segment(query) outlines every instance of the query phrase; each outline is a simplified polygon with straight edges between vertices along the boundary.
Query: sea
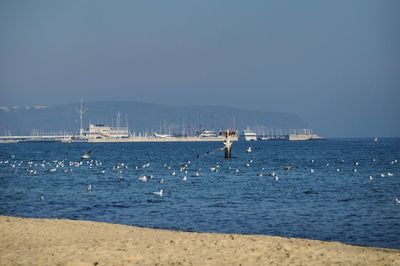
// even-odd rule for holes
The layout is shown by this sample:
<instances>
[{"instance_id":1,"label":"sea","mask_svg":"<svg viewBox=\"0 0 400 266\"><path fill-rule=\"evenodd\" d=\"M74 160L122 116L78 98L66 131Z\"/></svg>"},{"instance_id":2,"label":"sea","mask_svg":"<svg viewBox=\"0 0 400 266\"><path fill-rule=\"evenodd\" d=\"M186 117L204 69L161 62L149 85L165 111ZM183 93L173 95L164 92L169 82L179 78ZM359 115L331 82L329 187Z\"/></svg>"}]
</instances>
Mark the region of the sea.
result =
<instances>
[{"instance_id":1,"label":"sea","mask_svg":"<svg viewBox=\"0 0 400 266\"><path fill-rule=\"evenodd\" d=\"M0 215L26 217L86 220L183 231L247 234L290 237L342 242L348 244L377 247L400 248L400 204L396 202L396 197L400 202L400 138L382 138L376 142L369 138L359 139L329 139L318 141L302 141L298 142L280 141L233 142L231 159L225 159L221 142L146 143L57 143L29 142L10 144L0 144ZM80 158L87 152L89 159ZM252 151L245 152L250 146Z\"/></svg>"}]
</instances>

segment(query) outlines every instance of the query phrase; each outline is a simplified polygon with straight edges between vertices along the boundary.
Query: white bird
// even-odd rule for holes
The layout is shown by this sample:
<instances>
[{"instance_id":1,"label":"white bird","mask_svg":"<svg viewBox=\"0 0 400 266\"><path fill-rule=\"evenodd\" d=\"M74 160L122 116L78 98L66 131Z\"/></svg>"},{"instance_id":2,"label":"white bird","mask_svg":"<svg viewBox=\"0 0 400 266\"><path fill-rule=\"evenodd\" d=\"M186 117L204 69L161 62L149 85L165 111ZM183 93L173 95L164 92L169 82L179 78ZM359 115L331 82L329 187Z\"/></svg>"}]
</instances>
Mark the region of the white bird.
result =
<instances>
[{"instance_id":1,"label":"white bird","mask_svg":"<svg viewBox=\"0 0 400 266\"><path fill-rule=\"evenodd\" d=\"M44 196L42 194L41 199L43 202L44 200Z\"/></svg>"},{"instance_id":2,"label":"white bird","mask_svg":"<svg viewBox=\"0 0 400 266\"><path fill-rule=\"evenodd\" d=\"M174 171L170 174L173 176L177 175L176 174L176 172Z\"/></svg>"},{"instance_id":3,"label":"white bird","mask_svg":"<svg viewBox=\"0 0 400 266\"><path fill-rule=\"evenodd\" d=\"M311 168L310 171L312 173L314 173L314 169Z\"/></svg>"},{"instance_id":4,"label":"white bird","mask_svg":"<svg viewBox=\"0 0 400 266\"><path fill-rule=\"evenodd\" d=\"M340 171L339 167L336 171L336 172L340 172Z\"/></svg>"},{"instance_id":5,"label":"white bird","mask_svg":"<svg viewBox=\"0 0 400 266\"><path fill-rule=\"evenodd\" d=\"M200 175L198 171L196 171L195 174L195 176L199 176Z\"/></svg>"},{"instance_id":6,"label":"white bird","mask_svg":"<svg viewBox=\"0 0 400 266\"><path fill-rule=\"evenodd\" d=\"M239 169L236 169L235 172L238 173L239 173Z\"/></svg>"},{"instance_id":7,"label":"white bird","mask_svg":"<svg viewBox=\"0 0 400 266\"><path fill-rule=\"evenodd\" d=\"M141 176L140 175L139 180L143 182L147 182L147 176Z\"/></svg>"},{"instance_id":8,"label":"white bird","mask_svg":"<svg viewBox=\"0 0 400 266\"><path fill-rule=\"evenodd\" d=\"M331 164L327 163L326 166L329 166Z\"/></svg>"},{"instance_id":9,"label":"white bird","mask_svg":"<svg viewBox=\"0 0 400 266\"><path fill-rule=\"evenodd\" d=\"M90 157L91 150L85 153L81 156L81 160L85 159L89 159Z\"/></svg>"},{"instance_id":10,"label":"white bird","mask_svg":"<svg viewBox=\"0 0 400 266\"><path fill-rule=\"evenodd\" d=\"M279 179L279 178L276 174L275 179L277 182Z\"/></svg>"},{"instance_id":11,"label":"white bird","mask_svg":"<svg viewBox=\"0 0 400 266\"><path fill-rule=\"evenodd\" d=\"M385 177L386 175L383 173L380 174L381 177Z\"/></svg>"},{"instance_id":12,"label":"white bird","mask_svg":"<svg viewBox=\"0 0 400 266\"><path fill-rule=\"evenodd\" d=\"M101 174L105 174L105 170L103 170L102 169Z\"/></svg>"},{"instance_id":13,"label":"white bird","mask_svg":"<svg viewBox=\"0 0 400 266\"><path fill-rule=\"evenodd\" d=\"M87 190L87 191L91 191L92 189L91 183L90 185L89 183Z\"/></svg>"},{"instance_id":14,"label":"white bird","mask_svg":"<svg viewBox=\"0 0 400 266\"><path fill-rule=\"evenodd\" d=\"M187 180L187 176L184 176L182 179L182 181L186 181Z\"/></svg>"},{"instance_id":15,"label":"white bird","mask_svg":"<svg viewBox=\"0 0 400 266\"><path fill-rule=\"evenodd\" d=\"M400 204L400 198L396 198L395 200L396 204Z\"/></svg>"},{"instance_id":16,"label":"white bird","mask_svg":"<svg viewBox=\"0 0 400 266\"><path fill-rule=\"evenodd\" d=\"M390 176L394 176L394 174L390 172L388 172L387 175Z\"/></svg>"},{"instance_id":17,"label":"white bird","mask_svg":"<svg viewBox=\"0 0 400 266\"><path fill-rule=\"evenodd\" d=\"M161 197L163 196L163 189L162 189L158 192L154 192L152 193Z\"/></svg>"},{"instance_id":18,"label":"white bird","mask_svg":"<svg viewBox=\"0 0 400 266\"><path fill-rule=\"evenodd\" d=\"M251 153L252 152L252 148L250 147L248 147L246 151L247 153Z\"/></svg>"},{"instance_id":19,"label":"white bird","mask_svg":"<svg viewBox=\"0 0 400 266\"><path fill-rule=\"evenodd\" d=\"M354 167L353 172L356 173L357 171L356 167L355 169Z\"/></svg>"},{"instance_id":20,"label":"white bird","mask_svg":"<svg viewBox=\"0 0 400 266\"><path fill-rule=\"evenodd\" d=\"M250 167L250 164L248 163L247 162L246 167Z\"/></svg>"},{"instance_id":21,"label":"white bird","mask_svg":"<svg viewBox=\"0 0 400 266\"><path fill-rule=\"evenodd\" d=\"M164 179L162 178L160 181L161 185L162 184L164 183Z\"/></svg>"},{"instance_id":22,"label":"white bird","mask_svg":"<svg viewBox=\"0 0 400 266\"><path fill-rule=\"evenodd\" d=\"M262 177L264 175L261 173L257 173L258 178L259 177Z\"/></svg>"},{"instance_id":23,"label":"white bird","mask_svg":"<svg viewBox=\"0 0 400 266\"><path fill-rule=\"evenodd\" d=\"M209 169L213 172L214 172L218 169L216 167L212 167Z\"/></svg>"},{"instance_id":24,"label":"white bird","mask_svg":"<svg viewBox=\"0 0 400 266\"><path fill-rule=\"evenodd\" d=\"M373 176L369 176L369 180L373 180Z\"/></svg>"},{"instance_id":25,"label":"white bird","mask_svg":"<svg viewBox=\"0 0 400 266\"><path fill-rule=\"evenodd\" d=\"M357 166L359 165L359 162L355 162L354 165Z\"/></svg>"}]
</instances>

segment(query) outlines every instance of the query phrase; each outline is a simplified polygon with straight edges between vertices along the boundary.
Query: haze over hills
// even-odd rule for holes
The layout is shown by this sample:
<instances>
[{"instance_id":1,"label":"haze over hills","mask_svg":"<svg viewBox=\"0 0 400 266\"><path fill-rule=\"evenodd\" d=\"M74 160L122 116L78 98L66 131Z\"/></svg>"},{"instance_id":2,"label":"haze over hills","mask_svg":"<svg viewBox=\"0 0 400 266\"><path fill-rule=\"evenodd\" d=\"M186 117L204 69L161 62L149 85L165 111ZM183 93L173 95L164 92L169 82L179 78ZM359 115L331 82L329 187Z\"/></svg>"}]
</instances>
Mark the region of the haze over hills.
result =
<instances>
[{"instance_id":1,"label":"haze over hills","mask_svg":"<svg viewBox=\"0 0 400 266\"><path fill-rule=\"evenodd\" d=\"M120 101L103 101L101 102L85 102L83 107L88 109L84 116L83 127L87 128L89 122L96 123L125 126L127 122L131 132L162 132L182 133L184 127L185 134L189 133L193 134L201 129L211 129L218 130L222 128L234 128L242 130L248 126L256 130L277 129L292 129L307 128L309 124L296 114L278 112L252 111L226 106L171 106L138 102ZM81 107L79 103L54 106L8 107L0 107L0 131L2 136L6 132L15 135L31 134L33 130L48 132L66 131L76 133L79 129L79 114L73 109ZM117 123L117 115L120 111L120 119Z\"/></svg>"}]
</instances>

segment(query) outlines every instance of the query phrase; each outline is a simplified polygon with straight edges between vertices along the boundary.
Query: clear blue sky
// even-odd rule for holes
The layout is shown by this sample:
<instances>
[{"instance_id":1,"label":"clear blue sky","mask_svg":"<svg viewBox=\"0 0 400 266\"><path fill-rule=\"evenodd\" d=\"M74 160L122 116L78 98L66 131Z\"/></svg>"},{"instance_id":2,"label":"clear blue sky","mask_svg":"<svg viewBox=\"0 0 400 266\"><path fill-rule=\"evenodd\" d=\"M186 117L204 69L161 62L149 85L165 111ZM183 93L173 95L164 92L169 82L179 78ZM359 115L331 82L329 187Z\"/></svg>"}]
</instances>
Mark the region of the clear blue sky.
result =
<instances>
[{"instance_id":1,"label":"clear blue sky","mask_svg":"<svg viewBox=\"0 0 400 266\"><path fill-rule=\"evenodd\" d=\"M400 1L231 1L53 1L24 1L0 0L0 106L44 104L49 105L77 102L82 97L86 100L129 100L176 105L221 104L250 109L295 112L311 123L313 128L327 136L400 136Z\"/></svg>"}]
</instances>

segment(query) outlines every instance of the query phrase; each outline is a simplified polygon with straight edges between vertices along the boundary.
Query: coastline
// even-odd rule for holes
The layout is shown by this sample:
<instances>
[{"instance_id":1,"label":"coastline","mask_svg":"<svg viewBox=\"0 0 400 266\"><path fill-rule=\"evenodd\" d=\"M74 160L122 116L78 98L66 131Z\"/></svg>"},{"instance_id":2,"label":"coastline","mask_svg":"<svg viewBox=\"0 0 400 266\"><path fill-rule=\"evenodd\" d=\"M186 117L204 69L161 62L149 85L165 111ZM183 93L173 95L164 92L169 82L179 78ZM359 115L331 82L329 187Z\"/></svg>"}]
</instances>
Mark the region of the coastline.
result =
<instances>
[{"instance_id":1,"label":"coastline","mask_svg":"<svg viewBox=\"0 0 400 266\"><path fill-rule=\"evenodd\" d=\"M337 242L326 242L315 240L253 235L222 234L210 233L196 233L134 227L132 226L86 221L50 219L22 218L6 216L0 216L0 265L175 265L307 265L400 265L400 250L368 247L351 246Z\"/></svg>"}]
</instances>

